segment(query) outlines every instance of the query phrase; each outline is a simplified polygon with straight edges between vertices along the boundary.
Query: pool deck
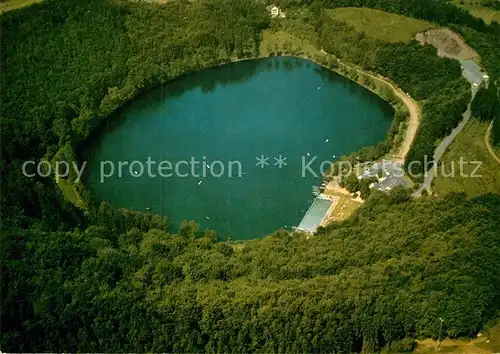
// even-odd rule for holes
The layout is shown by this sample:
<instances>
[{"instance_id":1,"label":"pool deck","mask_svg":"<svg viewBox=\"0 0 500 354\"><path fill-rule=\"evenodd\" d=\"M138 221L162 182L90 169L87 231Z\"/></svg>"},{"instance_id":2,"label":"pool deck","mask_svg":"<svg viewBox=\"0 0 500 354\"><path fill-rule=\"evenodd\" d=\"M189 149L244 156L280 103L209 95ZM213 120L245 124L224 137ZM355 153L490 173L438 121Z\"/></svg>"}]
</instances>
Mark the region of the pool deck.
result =
<instances>
[{"instance_id":1,"label":"pool deck","mask_svg":"<svg viewBox=\"0 0 500 354\"><path fill-rule=\"evenodd\" d=\"M334 196L329 196L322 194L315 199L307 211L299 225L296 229L298 231L314 234L319 226L324 226L325 221L332 212L338 202L339 198Z\"/></svg>"}]
</instances>

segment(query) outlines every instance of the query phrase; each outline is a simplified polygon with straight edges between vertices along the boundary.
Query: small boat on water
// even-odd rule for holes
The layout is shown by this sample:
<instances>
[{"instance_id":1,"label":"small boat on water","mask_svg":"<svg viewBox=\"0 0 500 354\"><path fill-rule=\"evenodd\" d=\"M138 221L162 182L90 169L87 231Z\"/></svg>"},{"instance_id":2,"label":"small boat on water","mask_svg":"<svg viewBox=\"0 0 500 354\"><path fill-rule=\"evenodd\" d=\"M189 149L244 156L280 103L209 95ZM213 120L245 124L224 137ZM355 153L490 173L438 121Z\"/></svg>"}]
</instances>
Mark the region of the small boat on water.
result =
<instances>
[{"instance_id":1,"label":"small boat on water","mask_svg":"<svg viewBox=\"0 0 500 354\"><path fill-rule=\"evenodd\" d=\"M202 184L203 182L201 179L198 183L198 186Z\"/></svg>"}]
</instances>

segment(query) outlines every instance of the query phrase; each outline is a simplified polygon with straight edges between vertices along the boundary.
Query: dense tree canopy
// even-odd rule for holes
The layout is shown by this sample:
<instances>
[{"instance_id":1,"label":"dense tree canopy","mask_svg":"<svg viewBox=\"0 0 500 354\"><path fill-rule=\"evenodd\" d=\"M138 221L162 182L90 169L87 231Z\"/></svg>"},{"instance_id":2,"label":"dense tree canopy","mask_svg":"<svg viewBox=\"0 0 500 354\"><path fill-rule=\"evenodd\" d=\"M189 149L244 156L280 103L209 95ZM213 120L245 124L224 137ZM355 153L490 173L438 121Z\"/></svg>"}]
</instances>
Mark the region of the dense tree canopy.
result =
<instances>
[{"instance_id":1,"label":"dense tree canopy","mask_svg":"<svg viewBox=\"0 0 500 354\"><path fill-rule=\"evenodd\" d=\"M473 116L481 121L492 122L493 125L492 130L491 138L494 145L500 145L500 91L495 81L491 81L486 84L483 84L476 95L471 106Z\"/></svg>"},{"instance_id":2,"label":"dense tree canopy","mask_svg":"<svg viewBox=\"0 0 500 354\"><path fill-rule=\"evenodd\" d=\"M500 198L492 195L468 201L463 195L411 200L407 191L400 190L388 196L375 192L356 215L346 222L331 224L312 238L280 231L267 238L242 244L219 243L214 231L200 232L195 222L184 222L178 235L169 232L166 217L114 209L105 203L83 211L69 203L51 178L26 178L20 170L24 159L77 158L78 149L105 122L108 115L143 90L193 71L238 59L257 56L261 31L270 24L264 3L245 0L168 1L166 5L108 0L47 1L1 15L0 67L1 96L0 225L2 351L185 352L222 351L371 352L404 338L437 337L443 317L443 336L472 336L499 311ZM487 26L464 11L439 0L321 0L310 5L313 16L307 26L319 38L317 43L342 58L388 77L423 103L424 118L410 156L416 160L432 152L435 141L454 128L470 97L457 62L438 58L433 48L415 43L385 44L371 40L343 24L321 16L323 7L367 6L459 27L465 38L478 45L484 64L495 78L500 77L497 52L498 25ZM391 146L384 143L364 154L366 160L387 152ZM305 6L313 1L282 0L283 6ZM407 117L401 113L394 118L397 125ZM500 124L496 123L494 132L500 141Z\"/></svg>"},{"instance_id":3,"label":"dense tree canopy","mask_svg":"<svg viewBox=\"0 0 500 354\"><path fill-rule=\"evenodd\" d=\"M281 231L267 238L248 242L241 246L215 242L211 232L197 237L189 232L178 235L168 234L163 220L114 210L103 204L84 231L44 232L34 227L28 230L15 227L4 230L2 240L2 271L4 284L2 298L2 349L8 351L124 351L201 352L205 351L248 352L256 350L314 352L370 352L405 337L438 336L440 317L444 319L444 334L451 336L474 335L489 318L494 316L500 303L500 233L500 197L489 195L470 201L460 194L436 200L426 199L411 201L406 191L399 191L390 196L375 193L356 216L347 222L331 224L316 237L309 238Z\"/></svg>"},{"instance_id":4,"label":"dense tree canopy","mask_svg":"<svg viewBox=\"0 0 500 354\"><path fill-rule=\"evenodd\" d=\"M497 115L493 121L492 136L493 143L497 146L500 147L500 115L498 115L498 117Z\"/></svg>"},{"instance_id":5,"label":"dense tree canopy","mask_svg":"<svg viewBox=\"0 0 500 354\"><path fill-rule=\"evenodd\" d=\"M473 116L483 121L492 121L496 116L500 115L500 101L499 92L497 86L494 82L484 84L481 88L480 88L473 101L471 107Z\"/></svg>"},{"instance_id":6,"label":"dense tree canopy","mask_svg":"<svg viewBox=\"0 0 500 354\"><path fill-rule=\"evenodd\" d=\"M17 208L21 200L21 210L29 211L34 203L32 196L37 194L33 179L26 180L20 173L23 160L44 158L52 159L63 145L68 155L77 156L69 150L75 149L93 133L114 110L143 90L186 73L246 56L256 56L261 28L269 21L264 5L240 0L228 2L220 1L172 2L164 6L135 2L125 3L106 0L63 1L48 0L17 11L9 12L0 17L2 32L0 67L9 69L1 71L2 101L0 108L3 164L0 169L2 180L2 197L4 204ZM10 213L10 208L3 208L2 212Z\"/></svg>"},{"instance_id":7,"label":"dense tree canopy","mask_svg":"<svg viewBox=\"0 0 500 354\"><path fill-rule=\"evenodd\" d=\"M414 161L425 162L425 156L431 161L436 141L450 133L453 128L459 123L470 99L470 86L465 79L461 77L461 70L458 62L450 59L439 58L436 53L436 49L430 46L421 46L416 42L392 44L369 38L345 23L335 20L324 14L321 29L322 46L326 51L334 53L342 59L355 63L365 68L379 73L395 82L406 92L410 93L412 97L423 101L422 116L418 133L406 159L407 163ZM422 163L413 173L423 172L425 167Z\"/></svg>"}]
</instances>

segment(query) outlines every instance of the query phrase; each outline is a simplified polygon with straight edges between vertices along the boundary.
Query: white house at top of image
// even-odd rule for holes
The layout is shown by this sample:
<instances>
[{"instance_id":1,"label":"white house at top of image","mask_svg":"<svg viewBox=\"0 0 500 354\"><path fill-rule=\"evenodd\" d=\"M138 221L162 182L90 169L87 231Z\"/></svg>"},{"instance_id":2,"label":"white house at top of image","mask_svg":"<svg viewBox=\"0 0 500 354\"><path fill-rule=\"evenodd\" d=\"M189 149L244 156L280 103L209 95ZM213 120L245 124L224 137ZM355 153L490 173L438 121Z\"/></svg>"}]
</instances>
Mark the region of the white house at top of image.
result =
<instances>
[{"instance_id":1,"label":"white house at top of image","mask_svg":"<svg viewBox=\"0 0 500 354\"><path fill-rule=\"evenodd\" d=\"M284 12L281 11L279 7L273 4L266 7L266 8L270 13L272 18L281 17L285 17L285 16Z\"/></svg>"}]
</instances>

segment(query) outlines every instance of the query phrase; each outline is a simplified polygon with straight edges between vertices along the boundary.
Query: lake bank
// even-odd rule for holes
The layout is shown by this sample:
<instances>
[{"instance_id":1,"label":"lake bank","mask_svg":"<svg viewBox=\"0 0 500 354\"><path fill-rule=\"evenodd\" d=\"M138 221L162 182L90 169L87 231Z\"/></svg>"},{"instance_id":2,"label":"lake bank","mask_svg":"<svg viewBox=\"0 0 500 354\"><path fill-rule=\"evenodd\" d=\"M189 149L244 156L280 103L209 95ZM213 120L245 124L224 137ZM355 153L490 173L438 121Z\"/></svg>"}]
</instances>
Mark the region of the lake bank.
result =
<instances>
[{"instance_id":1,"label":"lake bank","mask_svg":"<svg viewBox=\"0 0 500 354\"><path fill-rule=\"evenodd\" d=\"M321 184L322 178L319 168L322 162L330 162L341 156L374 144L383 139L391 123L393 114L392 107L371 92L349 80L313 62L299 58L277 57L265 59L242 61L203 71L143 94L124 109L116 119L122 123L105 132L101 142L97 142L90 169L90 186L93 195L110 202L113 206L153 212L168 216L175 230L181 220L197 220L203 229L212 228L234 239L240 235L247 238L264 236L281 227L290 228L296 225L309 205L312 195L311 186ZM179 161L196 157L201 168L204 156L213 169L179 179L152 179L133 175L142 172L137 162L132 175L106 179L103 186L99 181L97 161L145 161L149 155L155 161L170 160L174 165ZM216 162L240 161L243 174L236 179L231 176L219 177L212 175ZM302 176L303 161L311 161L311 169L319 173ZM261 155L268 159L264 169L255 165ZM285 160L286 166L276 166L281 155ZM261 225L256 229L249 233L247 225ZM187 165L183 165L180 172L187 173ZM244 211L236 207L244 204Z\"/></svg>"}]
</instances>

